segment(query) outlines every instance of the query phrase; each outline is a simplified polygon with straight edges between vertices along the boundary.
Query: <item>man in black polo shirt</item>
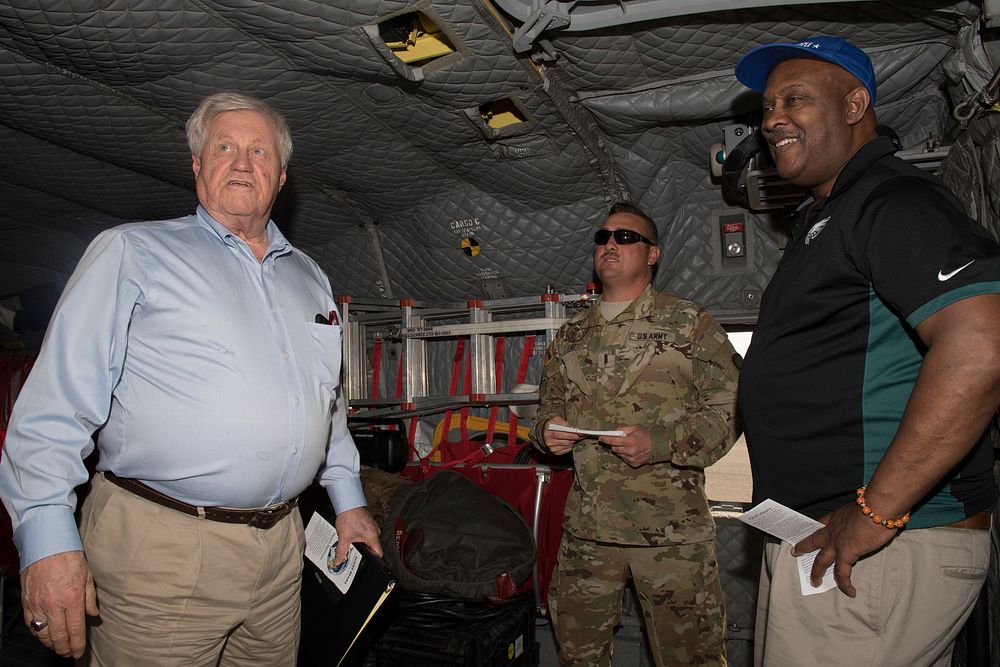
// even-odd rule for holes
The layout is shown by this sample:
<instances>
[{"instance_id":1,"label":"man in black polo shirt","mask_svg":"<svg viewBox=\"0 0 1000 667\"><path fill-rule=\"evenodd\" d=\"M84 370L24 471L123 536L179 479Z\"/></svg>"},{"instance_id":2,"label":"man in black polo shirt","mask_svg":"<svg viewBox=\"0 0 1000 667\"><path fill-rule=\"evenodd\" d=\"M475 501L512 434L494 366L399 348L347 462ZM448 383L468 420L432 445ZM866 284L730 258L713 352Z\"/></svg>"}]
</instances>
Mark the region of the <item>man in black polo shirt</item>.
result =
<instances>
[{"instance_id":1,"label":"man in black polo shirt","mask_svg":"<svg viewBox=\"0 0 1000 667\"><path fill-rule=\"evenodd\" d=\"M877 135L873 108L877 89L870 59L860 50L839 38L815 37L799 43L761 45L744 55L735 68L738 80L763 94L763 132L782 178L811 191L790 219L791 240L762 301L758 322L741 374L739 399L751 456L755 502L769 497L826 524L795 547L769 543L764 559L756 637L757 665L948 665L954 639L975 602L988 568L990 514L997 500L991 449L983 434L1000 401L1000 250L939 181L893 156L893 143ZM793 555L817 550L813 582L833 563L838 589L802 596Z\"/></svg>"}]
</instances>

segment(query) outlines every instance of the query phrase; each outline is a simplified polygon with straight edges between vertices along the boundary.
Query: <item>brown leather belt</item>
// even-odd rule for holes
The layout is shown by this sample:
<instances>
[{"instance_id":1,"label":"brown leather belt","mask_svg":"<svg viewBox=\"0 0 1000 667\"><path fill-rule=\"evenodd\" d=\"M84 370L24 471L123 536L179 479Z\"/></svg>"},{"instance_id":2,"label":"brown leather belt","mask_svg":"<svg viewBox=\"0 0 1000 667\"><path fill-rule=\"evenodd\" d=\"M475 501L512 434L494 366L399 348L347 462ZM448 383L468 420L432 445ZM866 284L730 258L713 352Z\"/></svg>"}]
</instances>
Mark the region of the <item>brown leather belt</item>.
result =
<instances>
[{"instance_id":1,"label":"brown leather belt","mask_svg":"<svg viewBox=\"0 0 1000 667\"><path fill-rule=\"evenodd\" d=\"M939 527L946 528L956 528L980 530L990 530L991 526L991 512L983 511L959 521Z\"/></svg>"},{"instance_id":2,"label":"brown leather belt","mask_svg":"<svg viewBox=\"0 0 1000 667\"><path fill-rule=\"evenodd\" d=\"M105 479L122 488L140 497L165 507L193 516L219 522L242 524L261 529L269 529L290 513L297 506L297 498L264 508L256 509L245 509L218 507L199 507L185 503L164 494L135 479L118 477L110 472L103 472Z\"/></svg>"}]
</instances>

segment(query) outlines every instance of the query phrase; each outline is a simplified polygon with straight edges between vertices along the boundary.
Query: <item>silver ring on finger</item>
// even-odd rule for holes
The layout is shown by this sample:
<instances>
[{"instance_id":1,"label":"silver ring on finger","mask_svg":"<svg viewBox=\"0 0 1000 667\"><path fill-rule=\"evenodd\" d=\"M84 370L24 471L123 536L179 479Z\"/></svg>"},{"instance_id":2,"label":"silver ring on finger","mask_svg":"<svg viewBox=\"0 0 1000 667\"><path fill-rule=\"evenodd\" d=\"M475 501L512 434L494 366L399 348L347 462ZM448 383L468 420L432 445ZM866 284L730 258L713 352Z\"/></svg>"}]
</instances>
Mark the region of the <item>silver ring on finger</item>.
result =
<instances>
[{"instance_id":1,"label":"silver ring on finger","mask_svg":"<svg viewBox=\"0 0 1000 667\"><path fill-rule=\"evenodd\" d=\"M30 629L34 632L40 632L48 627L48 622L43 620L32 619L29 623Z\"/></svg>"}]
</instances>

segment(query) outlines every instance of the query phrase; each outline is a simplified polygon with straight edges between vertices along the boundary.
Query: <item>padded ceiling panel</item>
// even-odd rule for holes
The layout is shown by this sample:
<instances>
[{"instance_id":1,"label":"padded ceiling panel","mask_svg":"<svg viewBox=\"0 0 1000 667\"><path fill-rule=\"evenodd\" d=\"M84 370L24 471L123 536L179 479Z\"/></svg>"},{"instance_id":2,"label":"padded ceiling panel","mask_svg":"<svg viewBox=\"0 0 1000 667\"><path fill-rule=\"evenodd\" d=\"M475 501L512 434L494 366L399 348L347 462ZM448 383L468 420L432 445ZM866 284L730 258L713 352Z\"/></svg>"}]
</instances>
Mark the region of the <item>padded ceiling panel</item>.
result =
<instances>
[{"instance_id":1,"label":"padded ceiling panel","mask_svg":"<svg viewBox=\"0 0 1000 667\"><path fill-rule=\"evenodd\" d=\"M976 3L834 3L684 16L587 32L544 34L548 57L514 54L509 36L518 23L482 0L420 0L415 3L372 0L288 0L278 3L249 0L11 0L0 6L0 279L0 295L49 281L61 286L86 244L99 230L125 221L174 217L191 211L196 203L183 123L200 99L219 90L239 90L262 97L287 116L295 144L288 182L272 214L287 235L325 267L338 294L456 301L499 293L507 296L582 291L590 278L591 232L613 200L629 197L647 208L659 225L666 251L655 284L703 302L722 317L752 321L755 303L778 258L780 237L769 216L748 215L754 251L741 271L719 271L715 216L727 208L708 170L709 150L730 123L751 121L757 101L732 78L733 63L752 44L829 32L847 35L872 53L881 77L879 113L911 147L950 133L948 90L961 75L944 76L946 58L975 38ZM443 63L414 70L396 61L374 35L381 20L419 10L440 24L457 48ZM508 97L524 112L526 122L499 131L483 126L478 107Z\"/></svg>"}]
</instances>

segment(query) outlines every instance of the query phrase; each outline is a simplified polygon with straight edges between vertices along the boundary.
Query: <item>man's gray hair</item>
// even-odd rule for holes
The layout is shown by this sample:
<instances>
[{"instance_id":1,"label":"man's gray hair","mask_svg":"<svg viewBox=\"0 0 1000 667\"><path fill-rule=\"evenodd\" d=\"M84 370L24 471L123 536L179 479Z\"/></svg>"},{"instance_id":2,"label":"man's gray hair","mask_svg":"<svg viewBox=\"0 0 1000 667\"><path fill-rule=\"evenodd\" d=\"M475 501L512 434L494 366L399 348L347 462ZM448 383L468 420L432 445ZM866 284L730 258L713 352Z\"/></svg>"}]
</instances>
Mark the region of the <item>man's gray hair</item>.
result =
<instances>
[{"instance_id":1,"label":"man's gray hair","mask_svg":"<svg viewBox=\"0 0 1000 667\"><path fill-rule=\"evenodd\" d=\"M200 156L203 147L206 131L209 123L223 113L235 111L251 111L264 116L275 128L277 145L282 168L287 168L292 152L292 140L289 128L282 115L261 100L244 94L233 92L220 92L205 98L191 115L186 124L187 141L192 154Z\"/></svg>"}]
</instances>

